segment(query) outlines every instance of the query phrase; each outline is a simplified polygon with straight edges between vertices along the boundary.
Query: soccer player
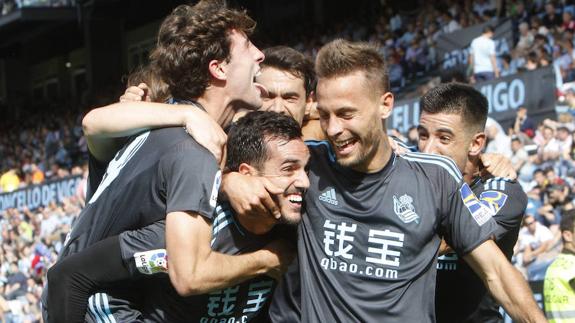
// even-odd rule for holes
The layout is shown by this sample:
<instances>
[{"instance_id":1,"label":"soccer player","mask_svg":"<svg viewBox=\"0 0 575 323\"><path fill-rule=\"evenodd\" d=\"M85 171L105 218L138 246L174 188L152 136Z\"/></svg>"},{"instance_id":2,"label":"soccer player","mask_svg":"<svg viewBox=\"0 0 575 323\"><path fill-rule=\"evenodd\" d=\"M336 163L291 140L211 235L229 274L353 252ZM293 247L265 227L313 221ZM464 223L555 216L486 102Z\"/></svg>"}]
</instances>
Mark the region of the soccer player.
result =
<instances>
[{"instance_id":1,"label":"soccer player","mask_svg":"<svg viewBox=\"0 0 575 323\"><path fill-rule=\"evenodd\" d=\"M442 236L477 272L494 295L514 318L525 321L545 321L527 285L490 238L498 230L491 209L480 203L462 177L455 163L446 157L423 154L395 155L391 150L382 120L389 116L393 103L384 63L376 49L366 44L336 40L324 46L318 54L316 63L318 109L322 127L329 141L310 143L310 187L305 196L305 209L299 229L298 249L301 277L301 322L342 321L435 322L434 294L436 259ZM244 198L228 194L229 199Z\"/></svg>"},{"instance_id":2,"label":"soccer player","mask_svg":"<svg viewBox=\"0 0 575 323\"><path fill-rule=\"evenodd\" d=\"M300 126L293 118L273 112L257 112L249 113L233 124L229 133L227 147L228 155L226 169L253 176L264 176L277 186L285 188L283 194L277 196L281 215L279 220L264 221L261 215L254 217L236 217L232 207L224 201L217 210L212 223L212 249L229 254L237 254L259 249L279 237L286 236L286 228L283 224L296 225L301 219L302 196L310 184L305 169L309 156L308 150L301 137ZM268 307L276 281L269 276L259 275L247 281L227 288L195 296L182 298L170 285L166 278L155 279L159 287L149 294L146 300L146 319L156 322L208 322L212 320L223 321L248 322ZM293 241L296 236L287 236Z\"/></svg>"},{"instance_id":3,"label":"soccer player","mask_svg":"<svg viewBox=\"0 0 575 323\"><path fill-rule=\"evenodd\" d=\"M131 236L123 231L138 228L166 219L166 231L167 249L170 254L170 279L178 291L187 291L201 287L207 290L224 287L257 273L278 271L290 257L283 252L271 250L258 250L234 257L211 251L209 237L211 230L209 221L216 205L220 175L218 164L212 155L188 136L182 127L146 131L133 136L110 163L101 182L78 219L61 253L61 261L105 238L119 235L118 239L110 241L112 250L127 252L141 241L138 236ZM175 102L186 102L203 109L222 126L227 126L235 112L235 103L242 102L251 106L261 106L261 87L252 81L259 70L259 64L265 56L247 39L256 23L243 12L227 9L218 1L202 1L193 7L185 5L177 7L163 22L158 37L158 46L152 55L152 59ZM102 315L120 321L136 320L138 314L110 311L111 299L105 294L100 294L89 303ZM119 253L106 256L100 261L121 261L123 254ZM132 289L118 299L128 299L139 294L138 290ZM191 260L195 265L189 266Z\"/></svg>"},{"instance_id":4,"label":"soccer player","mask_svg":"<svg viewBox=\"0 0 575 323\"><path fill-rule=\"evenodd\" d=\"M575 211L571 210L564 213L560 223L560 227L563 244L563 248L560 254L548 268L545 275L544 286L544 292L545 312L549 322L556 323L571 322L575 321Z\"/></svg>"},{"instance_id":5,"label":"soccer player","mask_svg":"<svg viewBox=\"0 0 575 323\"><path fill-rule=\"evenodd\" d=\"M480 176L480 155L485 145L484 127L488 112L488 102L482 94L471 86L455 83L447 83L438 86L428 91L421 99L420 106L422 111L420 117L418 129L418 147L421 152L447 156L453 159L463 175L463 179L482 203L493 211L493 217L498 225L495 236L497 245L503 252L507 259L511 259L527 202L527 198L519 183L498 177L483 180ZM440 250L440 254L447 253L438 258L438 267L436 293L436 310L437 322L500 322L502 318L499 312L499 306L487 291L481 280L466 263L453 252L447 250Z\"/></svg>"},{"instance_id":6,"label":"soccer player","mask_svg":"<svg viewBox=\"0 0 575 323\"><path fill-rule=\"evenodd\" d=\"M282 237L293 240L289 228L274 225L281 223L292 225L299 224L302 196L309 183L304 169L310 154L301 137L300 127L293 118L273 112L253 112L248 114L233 125L229 134L228 147L227 169L252 176L264 176L277 185L284 188L284 193L278 196L282 216L278 220L262 221L262 216L236 218L232 208L225 202L219 203L211 222L212 227L210 240L212 250L229 254L239 254L263 248L277 238ZM182 292L171 287L169 279L164 275L152 280L139 280L140 284L152 285L146 291L144 319L148 320L168 322L184 322L227 318L234 318L239 321L248 321L257 316L268 303L275 284L275 279L261 274L242 278L251 280L208 294L203 286L206 282L201 282L188 292ZM51 283L59 285L61 301L65 301L70 294L69 289L83 288L84 284L77 279L94 279L87 290L82 290L86 304L90 293L123 281L108 281L109 277L99 272L126 270L122 267L104 268L95 258L100 258L92 247L69 258L55 267L56 273L51 273ZM158 268L166 268L168 263L166 251L162 249L153 252L151 257L145 261L147 270L159 272ZM233 307L228 298L226 308L217 309L213 302L214 294L227 295L234 298ZM217 268L212 268L211 276L227 279L219 274ZM166 237L159 231L154 237L163 241ZM61 319L72 323L77 320L67 316ZM134 258L147 257L141 253ZM55 313L59 319L63 313ZM182 299L181 294L189 296Z\"/></svg>"}]
</instances>

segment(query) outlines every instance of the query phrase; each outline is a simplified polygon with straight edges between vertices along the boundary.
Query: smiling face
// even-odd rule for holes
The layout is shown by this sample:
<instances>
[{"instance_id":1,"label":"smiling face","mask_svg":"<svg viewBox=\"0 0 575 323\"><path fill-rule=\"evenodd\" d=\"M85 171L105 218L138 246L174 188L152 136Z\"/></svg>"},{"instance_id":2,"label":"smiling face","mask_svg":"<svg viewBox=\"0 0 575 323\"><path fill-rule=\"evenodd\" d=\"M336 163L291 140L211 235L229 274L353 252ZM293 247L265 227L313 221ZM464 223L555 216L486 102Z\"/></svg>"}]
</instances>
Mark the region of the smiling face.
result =
<instances>
[{"instance_id":1,"label":"smiling face","mask_svg":"<svg viewBox=\"0 0 575 323\"><path fill-rule=\"evenodd\" d=\"M432 114L423 111L421 114L418 129L418 133L419 137L418 144L419 151L426 153L442 155L452 158L456 163L461 172L464 172L465 166L467 162L471 137L467 132L464 124L459 114L438 113Z\"/></svg>"},{"instance_id":2,"label":"smiling face","mask_svg":"<svg viewBox=\"0 0 575 323\"><path fill-rule=\"evenodd\" d=\"M307 99L305 87L303 79L289 72L280 70L272 67L264 67L259 76L257 76L256 81L264 86L267 90L267 95L262 96L263 104L260 110L267 111L272 111L284 114L292 117L301 125L303 121L306 109Z\"/></svg>"},{"instance_id":3,"label":"smiling face","mask_svg":"<svg viewBox=\"0 0 575 323\"><path fill-rule=\"evenodd\" d=\"M295 139L288 141L281 139L273 139L266 142L268 158L258 171L261 175L266 177L273 184L280 188L284 189L283 194L276 196L280 210L281 215L280 222L288 224L298 224L301 220L301 212L303 196L310 184L306 171L306 166L309 160L309 151L302 139Z\"/></svg>"},{"instance_id":4,"label":"smiling face","mask_svg":"<svg viewBox=\"0 0 575 323\"><path fill-rule=\"evenodd\" d=\"M364 72L358 71L342 76L319 79L317 89L318 104L317 109L319 114L321 127L334 150L339 164L363 172L370 172L381 168L387 160L381 157L385 155L384 148L381 144L385 137L382 119L382 97L375 93ZM387 102L393 105L393 99Z\"/></svg>"},{"instance_id":5,"label":"smiling face","mask_svg":"<svg viewBox=\"0 0 575 323\"><path fill-rule=\"evenodd\" d=\"M249 106L255 109L259 108L262 103L261 96L265 89L260 85L254 82L255 77L260 71L259 64L264 60L264 54L249 40L245 34L232 30L228 36L231 42L230 49L230 60L223 64L226 76L226 86L229 96L234 100L240 101Z\"/></svg>"}]
</instances>

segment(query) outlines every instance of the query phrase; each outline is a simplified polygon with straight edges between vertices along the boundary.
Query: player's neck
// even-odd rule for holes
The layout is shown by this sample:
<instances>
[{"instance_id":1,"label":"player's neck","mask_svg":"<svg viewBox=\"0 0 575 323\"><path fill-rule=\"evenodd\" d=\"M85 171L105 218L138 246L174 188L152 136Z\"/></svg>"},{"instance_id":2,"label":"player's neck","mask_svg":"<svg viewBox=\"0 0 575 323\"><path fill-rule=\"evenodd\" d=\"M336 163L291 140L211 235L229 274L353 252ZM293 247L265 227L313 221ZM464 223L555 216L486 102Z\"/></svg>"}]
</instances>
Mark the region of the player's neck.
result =
<instances>
[{"instance_id":1,"label":"player's neck","mask_svg":"<svg viewBox=\"0 0 575 323\"><path fill-rule=\"evenodd\" d=\"M475 179L476 178L481 175L480 172L479 158L477 157L469 157L466 163L465 167L466 168L460 171L462 171L463 179L467 184L471 185Z\"/></svg>"},{"instance_id":2,"label":"player's neck","mask_svg":"<svg viewBox=\"0 0 575 323\"><path fill-rule=\"evenodd\" d=\"M362 164L352 168L353 170L364 173L374 173L378 172L384 168L388 163L391 157L392 153L392 149L390 145L388 136L384 133L381 138L380 142L375 151L369 160Z\"/></svg>"},{"instance_id":3,"label":"player's neck","mask_svg":"<svg viewBox=\"0 0 575 323\"><path fill-rule=\"evenodd\" d=\"M222 92L219 88L213 87L207 89L202 96L197 99L197 100L205 109L208 114L223 128L227 127L231 122L233 118L234 114L234 110L231 104L231 100L225 95Z\"/></svg>"},{"instance_id":4,"label":"player's neck","mask_svg":"<svg viewBox=\"0 0 575 323\"><path fill-rule=\"evenodd\" d=\"M268 233L274 226L277 222L272 215L268 214L245 215L241 216L236 213L236 219L243 228L251 233L256 235L260 235Z\"/></svg>"}]
</instances>

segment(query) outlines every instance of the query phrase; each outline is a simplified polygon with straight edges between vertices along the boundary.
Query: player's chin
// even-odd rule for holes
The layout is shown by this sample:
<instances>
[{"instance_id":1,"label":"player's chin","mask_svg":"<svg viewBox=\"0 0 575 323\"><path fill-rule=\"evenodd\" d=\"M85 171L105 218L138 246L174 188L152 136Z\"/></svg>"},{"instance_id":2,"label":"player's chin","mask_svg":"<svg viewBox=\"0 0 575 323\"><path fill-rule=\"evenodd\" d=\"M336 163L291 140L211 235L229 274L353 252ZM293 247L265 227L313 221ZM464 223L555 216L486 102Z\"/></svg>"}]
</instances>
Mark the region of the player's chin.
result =
<instances>
[{"instance_id":1,"label":"player's chin","mask_svg":"<svg viewBox=\"0 0 575 323\"><path fill-rule=\"evenodd\" d=\"M280 221L282 224L293 225L298 225L301 221L302 217L301 216L301 211L295 211L291 210L293 211L286 211L282 212L282 217L281 215Z\"/></svg>"}]
</instances>

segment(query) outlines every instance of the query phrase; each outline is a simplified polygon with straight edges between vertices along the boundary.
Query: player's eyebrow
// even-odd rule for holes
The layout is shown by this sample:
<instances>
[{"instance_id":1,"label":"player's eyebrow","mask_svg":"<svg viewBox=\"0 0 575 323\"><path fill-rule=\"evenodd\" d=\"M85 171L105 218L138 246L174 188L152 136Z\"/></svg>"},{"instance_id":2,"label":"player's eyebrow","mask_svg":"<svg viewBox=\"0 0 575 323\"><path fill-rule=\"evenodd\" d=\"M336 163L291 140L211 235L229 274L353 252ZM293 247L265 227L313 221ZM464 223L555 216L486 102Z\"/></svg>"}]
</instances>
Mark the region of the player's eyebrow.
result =
<instances>
[{"instance_id":1,"label":"player's eyebrow","mask_svg":"<svg viewBox=\"0 0 575 323\"><path fill-rule=\"evenodd\" d=\"M287 159L282 162L282 165L289 164L299 164L300 162L300 160L296 159Z\"/></svg>"},{"instance_id":2,"label":"player's eyebrow","mask_svg":"<svg viewBox=\"0 0 575 323\"><path fill-rule=\"evenodd\" d=\"M436 130L437 132L441 132L446 133L453 135L454 135L454 133L452 129L450 128L441 127Z\"/></svg>"}]
</instances>

